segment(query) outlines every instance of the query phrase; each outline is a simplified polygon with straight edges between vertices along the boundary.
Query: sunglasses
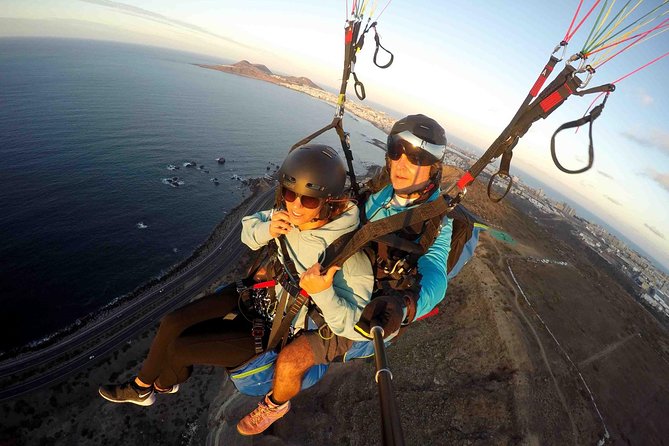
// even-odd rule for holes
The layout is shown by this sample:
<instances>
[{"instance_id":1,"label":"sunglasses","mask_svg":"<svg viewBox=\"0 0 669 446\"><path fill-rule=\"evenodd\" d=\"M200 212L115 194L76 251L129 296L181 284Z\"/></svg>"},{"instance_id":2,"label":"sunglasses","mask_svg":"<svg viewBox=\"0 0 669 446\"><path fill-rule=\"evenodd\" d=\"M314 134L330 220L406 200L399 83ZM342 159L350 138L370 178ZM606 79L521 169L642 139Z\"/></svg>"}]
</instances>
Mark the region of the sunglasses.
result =
<instances>
[{"instance_id":1,"label":"sunglasses","mask_svg":"<svg viewBox=\"0 0 669 446\"><path fill-rule=\"evenodd\" d=\"M314 209L318 208L321 204L323 200L319 198L299 194L289 189L282 187L282 196L285 201L291 203L295 201L299 196L302 206L308 209Z\"/></svg>"},{"instance_id":2,"label":"sunglasses","mask_svg":"<svg viewBox=\"0 0 669 446\"><path fill-rule=\"evenodd\" d=\"M406 130L397 134L389 135L387 142L387 153L389 158L394 161L399 160L404 153L409 161L412 165L422 166L428 166L443 160L445 153L446 145L438 145L427 142L419 138Z\"/></svg>"}]
</instances>

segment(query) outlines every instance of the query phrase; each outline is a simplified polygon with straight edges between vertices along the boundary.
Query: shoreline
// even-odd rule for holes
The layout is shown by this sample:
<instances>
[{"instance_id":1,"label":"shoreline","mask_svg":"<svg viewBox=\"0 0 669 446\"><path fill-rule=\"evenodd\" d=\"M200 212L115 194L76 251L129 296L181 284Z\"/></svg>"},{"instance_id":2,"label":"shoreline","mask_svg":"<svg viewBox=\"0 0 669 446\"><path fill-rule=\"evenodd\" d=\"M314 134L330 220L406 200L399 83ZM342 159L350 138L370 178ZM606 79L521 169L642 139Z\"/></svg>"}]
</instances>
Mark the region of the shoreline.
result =
<instances>
[{"instance_id":1,"label":"shoreline","mask_svg":"<svg viewBox=\"0 0 669 446\"><path fill-rule=\"evenodd\" d=\"M203 68L256 80L270 83L284 87L310 96L337 107L338 95L329 92L322 89L300 84L292 83L276 79L270 80L264 77L256 76L249 73L243 73L219 69L215 66L193 63L193 65ZM345 111L356 117L366 121L385 133L388 134L397 118L392 117L385 112L377 111L372 108L353 101L347 98L345 105Z\"/></svg>"},{"instance_id":2,"label":"shoreline","mask_svg":"<svg viewBox=\"0 0 669 446\"><path fill-rule=\"evenodd\" d=\"M86 315L78 318L66 326L41 338L13 348L9 350L0 352L0 363L27 355L37 354L53 345L64 341L89 325L94 323L102 318L113 317L116 310L144 294L163 287L165 283L187 269L200 258L208 255L211 249L222 237L223 232L227 230L233 221L238 218L239 210L247 203L268 187L267 179L263 177L248 179L248 186L251 194L225 213L222 219L211 231L205 240L197 246L193 250L186 258L175 263L163 271L160 275L146 279L130 292L115 297L106 304Z\"/></svg>"}]
</instances>

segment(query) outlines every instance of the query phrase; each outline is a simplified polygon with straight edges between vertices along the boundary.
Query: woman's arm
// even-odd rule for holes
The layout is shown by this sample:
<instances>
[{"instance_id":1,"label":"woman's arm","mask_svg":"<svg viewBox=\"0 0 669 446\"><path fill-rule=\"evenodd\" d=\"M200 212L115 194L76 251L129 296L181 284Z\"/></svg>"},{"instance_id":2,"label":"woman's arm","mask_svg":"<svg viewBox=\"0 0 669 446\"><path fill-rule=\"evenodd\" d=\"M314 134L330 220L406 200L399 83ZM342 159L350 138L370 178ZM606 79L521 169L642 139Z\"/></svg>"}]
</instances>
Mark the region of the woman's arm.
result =
<instances>
[{"instance_id":1,"label":"woman's arm","mask_svg":"<svg viewBox=\"0 0 669 446\"><path fill-rule=\"evenodd\" d=\"M353 340L367 340L354 329L354 325L359 319L364 308L370 301L374 283L372 268L368 258L364 253L360 252L346 260L341 270L337 271L326 288L309 294L321 311L326 322L334 334ZM308 293L310 286L304 280L299 283ZM303 279L311 274L312 268L303 274ZM314 270L318 274L320 265ZM327 274L320 278L328 278Z\"/></svg>"}]
</instances>

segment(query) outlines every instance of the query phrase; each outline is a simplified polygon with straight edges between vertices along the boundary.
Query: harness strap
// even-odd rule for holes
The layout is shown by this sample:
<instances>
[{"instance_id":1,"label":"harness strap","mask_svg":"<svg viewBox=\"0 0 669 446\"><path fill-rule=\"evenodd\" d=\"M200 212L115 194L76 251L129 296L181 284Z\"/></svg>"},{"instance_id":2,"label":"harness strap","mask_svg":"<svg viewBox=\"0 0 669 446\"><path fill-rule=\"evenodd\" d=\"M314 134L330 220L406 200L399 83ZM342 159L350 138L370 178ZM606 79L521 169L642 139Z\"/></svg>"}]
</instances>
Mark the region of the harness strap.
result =
<instances>
[{"instance_id":1,"label":"harness strap","mask_svg":"<svg viewBox=\"0 0 669 446\"><path fill-rule=\"evenodd\" d=\"M350 257L358 251L369 242L396 231L404 227L413 225L424 222L432 218L445 215L449 211L449 207L446 201L446 197L442 195L438 198L434 200L406 210L388 217L367 223L354 234L343 247L339 244L335 243L330 245L325 252L325 259L323 263L324 270L335 265L340 266ZM396 241L397 237L391 240Z\"/></svg>"},{"instance_id":2,"label":"harness strap","mask_svg":"<svg viewBox=\"0 0 669 446\"><path fill-rule=\"evenodd\" d=\"M280 245L283 258L283 263L285 271L291 276L291 278L296 280L299 276L294 262L290 256L287 247L286 243L285 236L281 235L278 239Z\"/></svg>"},{"instance_id":3,"label":"harness strap","mask_svg":"<svg viewBox=\"0 0 669 446\"><path fill-rule=\"evenodd\" d=\"M283 318L275 318L268 344L268 349L273 349L278 345L279 341L283 339L283 345L285 345L286 338L293 320L304 304L308 301L310 297L304 290L301 290L294 298L288 310L284 315ZM288 294L284 288L284 294Z\"/></svg>"},{"instance_id":4,"label":"harness strap","mask_svg":"<svg viewBox=\"0 0 669 446\"><path fill-rule=\"evenodd\" d=\"M280 293L279 304L276 310L276 314L273 321L268 343L267 350L272 349L279 343L276 339L281 326L282 318L276 316L283 314L286 307L288 294L286 290L282 289Z\"/></svg>"},{"instance_id":5,"label":"harness strap","mask_svg":"<svg viewBox=\"0 0 669 446\"><path fill-rule=\"evenodd\" d=\"M438 217L434 217L427 221L425 223L422 234L420 238L420 244L422 252L425 253L434 242L434 241L438 235L441 228L441 224L443 217L439 216Z\"/></svg>"},{"instance_id":6,"label":"harness strap","mask_svg":"<svg viewBox=\"0 0 669 446\"><path fill-rule=\"evenodd\" d=\"M262 353L264 351L263 346L263 339L265 332L264 323L263 319L259 318L255 318L253 321L252 335L254 340L255 353L258 354Z\"/></svg>"}]
</instances>

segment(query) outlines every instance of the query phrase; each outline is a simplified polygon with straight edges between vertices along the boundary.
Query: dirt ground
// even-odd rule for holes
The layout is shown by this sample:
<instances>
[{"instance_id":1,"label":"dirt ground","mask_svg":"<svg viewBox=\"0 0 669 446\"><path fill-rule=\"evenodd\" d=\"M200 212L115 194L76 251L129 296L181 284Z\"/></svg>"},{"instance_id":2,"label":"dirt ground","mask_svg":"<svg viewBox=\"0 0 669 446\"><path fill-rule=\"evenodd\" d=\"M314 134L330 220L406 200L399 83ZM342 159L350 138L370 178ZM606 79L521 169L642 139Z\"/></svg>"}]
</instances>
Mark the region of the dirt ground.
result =
<instances>
[{"instance_id":1,"label":"dirt ground","mask_svg":"<svg viewBox=\"0 0 669 446\"><path fill-rule=\"evenodd\" d=\"M583 246L555 223L537 223L507 200L497 205L485 200L485 186L477 183L469 190L465 205L488 223L510 234L516 242L506 243L483 234L476 255L450 284L446 297L439 307L440 314L416 323L387 353L407 445L591 445L600 444L663 445L669 437L669 333L615 280L590 261ZM222 370L200 366L178 394L161 396L152 408L107 403L96 395L98 384L131 376L147 349L155 328L65 383L0 405L0 446L29 444L304 445L356 445L381 444L379 409L373 363L364 361L333 365L323 381L294 398L291 412L263 435L247 439L236 434L234 425L259 400L235 393ZM566 261L569 265L545 264L528 258Z\"/></svg>"}]
</instances>

